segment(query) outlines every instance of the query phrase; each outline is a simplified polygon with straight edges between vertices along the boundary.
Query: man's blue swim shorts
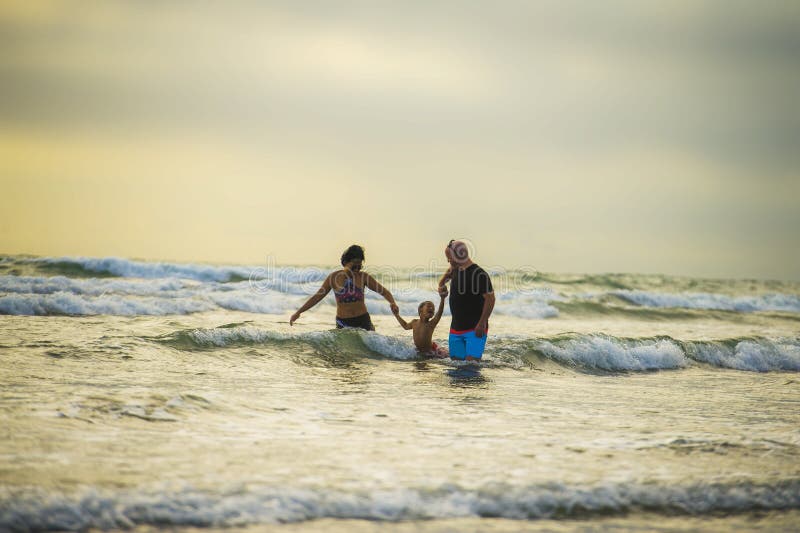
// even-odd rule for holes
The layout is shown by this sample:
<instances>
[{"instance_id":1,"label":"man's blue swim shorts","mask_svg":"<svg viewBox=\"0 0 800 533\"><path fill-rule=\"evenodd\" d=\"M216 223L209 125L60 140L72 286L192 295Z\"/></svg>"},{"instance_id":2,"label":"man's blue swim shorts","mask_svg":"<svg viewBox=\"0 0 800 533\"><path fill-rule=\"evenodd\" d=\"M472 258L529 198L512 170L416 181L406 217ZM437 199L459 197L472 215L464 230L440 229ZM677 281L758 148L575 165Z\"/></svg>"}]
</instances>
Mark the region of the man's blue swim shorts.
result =
<instances>
[{"instance_id":1,"label":"man's blue swim shorts","mask_svg":"<svg viewBox=\"0 0 800 533\"><path fill-rule=\"evenodd\" d=\"M486 333L480 338L475 335L474 329L459 331L451 329L449 336L449 351L451 359L465 360L468 358L480 360L484 351L487 337Z\"/></svg>"}]
</instances>

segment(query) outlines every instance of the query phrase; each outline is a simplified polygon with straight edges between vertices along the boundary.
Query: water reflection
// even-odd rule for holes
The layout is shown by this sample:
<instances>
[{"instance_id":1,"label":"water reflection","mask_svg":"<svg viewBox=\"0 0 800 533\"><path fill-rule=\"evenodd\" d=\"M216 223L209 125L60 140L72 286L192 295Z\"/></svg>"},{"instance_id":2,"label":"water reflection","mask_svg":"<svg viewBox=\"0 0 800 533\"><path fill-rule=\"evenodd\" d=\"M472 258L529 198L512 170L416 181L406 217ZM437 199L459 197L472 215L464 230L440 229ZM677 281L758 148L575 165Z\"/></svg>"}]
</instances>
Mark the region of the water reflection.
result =
<instances>
[{"instance_id":1,"label":"water reflection","mask_svg":"<svg viewBox=\"0 0 800 533\"><path fill-rule=\"evenodd\" d=\"M450 386L469 388L476 387L483 388L491 381L481 373L481 366L474 364L470 364L448 369L445 372L450 379Z\"/></svg>"},{"instance_id":2,"label":"water reflection","mask_svg":"<svg viewBox=\"0 0 800 533\"><path fill-rule=\"evenodd\" d=\"M414 362L414 366L415 370L422 372L426 372L432 370L431 366L428 361L429 360L418 360Z\"/></svg>"}]
</instances>

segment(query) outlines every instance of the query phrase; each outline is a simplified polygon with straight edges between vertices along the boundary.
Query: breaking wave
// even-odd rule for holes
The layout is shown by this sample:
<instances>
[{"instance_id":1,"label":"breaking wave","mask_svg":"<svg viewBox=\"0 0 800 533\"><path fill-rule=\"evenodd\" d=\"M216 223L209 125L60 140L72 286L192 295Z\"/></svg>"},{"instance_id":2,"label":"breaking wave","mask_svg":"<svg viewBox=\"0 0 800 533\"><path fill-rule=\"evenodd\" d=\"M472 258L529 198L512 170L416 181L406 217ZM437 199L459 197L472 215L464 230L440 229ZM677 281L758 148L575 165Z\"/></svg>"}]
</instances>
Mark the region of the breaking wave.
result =
<instances>
[{"instance_id":1,"label":"breaking wave","mask_svg":"<svg viewBox=\"0 0 800 533\"><path fill-rule=\"evenodd\" d=\"M256 313L283 314L297 309L317 288L316 282L307 282L300 278L297 283L284 279L265 279L254 281L223 282L173 278L138 279L104 278L85 278L0 275L0 314L21 315L161 315L184 314L219 309ZM543 290L528 294L504 293L499 295L496 309L497 315L509 315L524 318L546 318L558 315L558 310L548 302L562 298L551 291ZM419 302L435 299L435 291L415 288L405 288L394 292L403 315L411 317L416 315ZM375 315L388 315L392 312L383 297L367 290L365 303L369 312ZM450 316L449 306L445 304L444 315Z\"/></svg>"},{"instance_id":2,"label":"breaking wave","mask_svg":"<svg viewBox=\"0 0 800 533\"><path fill-rule=\"evenodd\" d=\"M719 310L742 312L773 311L800 312L800 296L789 294L767 294L751 296L730 296L721 294L703 293L680 293L676 294L626 290L612 291L611 294L636 305L640 306L660 308L681 308Z\"/></svg>"},{"instance_id":3,"label":"breaking wave","mask_svg":"<svg viewBox=\"0 0 800 533\"><path fill-rule=\"evenodd\" d=\"M534 343L535 349L552 359L568 366L575 366L612 371L638 371L683 368L689 363L679 345L671 340L664 339L630 340L599 336L582 336L574 339L551 341L544 340Z\"/></svg>"},{"instance_id":4,"label":"breaking wave","mask_svg":"<svg viewBox=\"0 0 800 533\"><path fill-rule=\"evenodd\" d=\"M10 290L10 294L0 296L0 314L17 315L65 315L69 316L108 315L136 316L141 315L181 315L218 309L258 313L280 314L296 308L301 300L283 293L257 293L247 289L213 291L206 288L180 288L167 282L149 283L125 282L100 283L87 285L71 280L62 290L52 286L41 285L32 289L39 292L27 293L16 293ZM165 287L163 291L156 288ZM155 292L149 292L155 287Z\"/></svg>"},{"instance_id":5,"label":"breaking wave","mask_svg":"<svg viewBox=\"0 0 800 533\"><path fill-rule=\"evenodd\" d=\"M114 296L105 296L91 297L65 292L57 292L52 294L36 295L12 295L0 297L0 314L19 315L115 315L125 316L185 314L209 310L215 307L212 304L191 298L161 298L149 297L137 298Z\"/></svg>"},{"instance_id":6,"label":"breaking wave","mask_svg":"<svg viewBox=\"0 0 800 533\"><path fill-rule=\"evenodd\" d=\"M599 335L570 334L547 338L530 338L510 336L491 337L482 366L533 367L548 361L563 367L589 371L632 372L681 369L698 364L737 370L757 372L780 371L800 371L800 339L779 339L747 338L716 341L682 341L666 337L631 339ZM185 330L150 339L182 350L211 349L253 345L304 344L326 355L365 355L407 360L417 356L410 337L397 337L355 329L291 333L265 329L254 326L231 325L214 328Z\"/></svg>"},{"instance_id":7,"label":"breaking wave","mask_svg":"<svg viewBox=\"0 0 800 533\"><path fill-rule=\"evenodd\" d=\"M68 275L79 273L86 275L99 275L138 278L176 278L223 282L245 280L249 278L252 269L233 266L219 266L175 263L139 261L113 257L103 258L69 257L45 258L31 260L43 269L56 273L64 273Z\"/></svg>"},{"instance_id":8,"label":"breaking wave","mask_svg":"<svg viewBox=\"0 0 800 533\"><path fill-rule=\"evenodd\" d=\"M187 350L256 345L304 344L330 355L352 354L373 355L402 360L414 358L417 353L410 338L405 339L383 335L376 332L355 329L318 331L298 333L288 333L264 329L253 326L244 326L234 325L230 327L220 327L182 331L150 339L179 349Z\"/></svg>"},{"instance_id":9,"label":"breaking wave","mask_svg":"<svg viewBox=\"0 0 800 533\"><path fill-rule=\"evenodd\" d=\"M260 487L213 492L192 489L152 491L86 489L72 496L43 490L3 489L0 493L0 528L11 531L47 531L101 529L128 529L140 526L177 527L239 527L257 524L293 523L325 518L358 519L386 522L473 517L491 517L521 520L579 518L620 515L637 512L700 516L713 514L796 509L800 506L800 480L788 479L769 485L746 480L727 483L701 483L692 485L638 484L603 484L587 486L546 483L521 487L498 483L472 489L449 485L432 488L403 488L351 491L318 488Z\"/></svg>"},{"instance_id":10,"label":"breaking wave","mask_svg":"<svg viewBox=\"0 0 800 533\"><path fill-rule=\"evenodd\" d=\"M118 258L61 257L57 258L0 257L0 314L71 315L117 314L130 315L184 314L212 309L223 309L255 313L283 313L295 309L318 288L331 269L319 267L270 266L270 268L142 261ZM525 319L546 319L562 316L623 316L647 320L663 318L715 318L732 313L779 312L786 319L795 319L800 311L800 285L792 282L761 282L741 280L706 280L651 275L619 274L592 275L540 274L533 276L517 270L497 273L495 314ZM418 303L425 300L437 300L432 276L412 270L397 270L395 278L385 280L405 315L415 316ZM366 304L370 314L390 314L389 307L379 294L367 290Z\"/></svg>"},{"instance_id":11,"label":"breaking wave","mask_svg":"<svg viewBox=\"0 0 800 533\"><path fill-rule=\"evenodd\" d=\"M800 339L778 339L774 340L759 338L709 342L684 343L687 354L692 358L697 361L715 366L739 370L763 372L779 370L788 371L800 371Z\"/></svg>"},{"instance_id":12,"label":"breaking wave","mask_svg":"<svg viewBox=\"0 0 800 533\"><path fill-rule=\"evenodd\" d=\"M328 274L327 270L314 267L276 267L269 270L257 266L217 265L144 261L113 257L100 258L78 257L59 257L57 258L40 258L16 259L17 263L30 265L45 273L75 277L114 277L151 279L168 278L186 279L207 282L211 281L223 283L242 281L253 279L279 279L294 283L300 283L322 281Z\"/></svg>"},{"instance_id":13,"label":"breaking wave","mask_svg":"<svg viewBox=\"0 0 800 533\"><path fill-rule=\"evenodd\" d=\"M755 338L728 339L717 341L683 341L665 337L634 339L621 338L602 335L563 335L552 339L533 339L520 341L525 348L566 366L586 369L610 371L641 371L679 369L696 364L706 364L714 367L756 372L783 371L800 371L800 338L777 339ZM524 351L519 347L517 353Z\"/></svg>"}]
</instances>

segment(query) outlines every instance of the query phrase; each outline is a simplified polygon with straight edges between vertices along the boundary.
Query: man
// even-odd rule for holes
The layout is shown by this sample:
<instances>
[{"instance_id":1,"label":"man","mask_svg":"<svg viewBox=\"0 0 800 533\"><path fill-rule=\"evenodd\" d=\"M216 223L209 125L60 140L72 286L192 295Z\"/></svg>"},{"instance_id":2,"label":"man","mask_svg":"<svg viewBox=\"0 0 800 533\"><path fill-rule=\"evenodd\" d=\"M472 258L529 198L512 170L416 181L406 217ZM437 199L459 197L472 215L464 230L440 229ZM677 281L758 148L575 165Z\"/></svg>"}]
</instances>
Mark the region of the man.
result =
<instances>
[{"instance_id":1,"label":"man","mask_svg":"<svg viewBox=\"0 0 800 533\"><path fill-rule=\"evenodd\" d=\"M450 280L449 303L452 317L449 339L449 350L451 359L468 360L480 360L484 351L488 329L488 321L495 303L495 297L489 275L469 258L468 248L464 242L451 240L444 252L450 267L439 281L439 293L444 296L449 292L445 284Z\"/></svg>"}]
</instances>

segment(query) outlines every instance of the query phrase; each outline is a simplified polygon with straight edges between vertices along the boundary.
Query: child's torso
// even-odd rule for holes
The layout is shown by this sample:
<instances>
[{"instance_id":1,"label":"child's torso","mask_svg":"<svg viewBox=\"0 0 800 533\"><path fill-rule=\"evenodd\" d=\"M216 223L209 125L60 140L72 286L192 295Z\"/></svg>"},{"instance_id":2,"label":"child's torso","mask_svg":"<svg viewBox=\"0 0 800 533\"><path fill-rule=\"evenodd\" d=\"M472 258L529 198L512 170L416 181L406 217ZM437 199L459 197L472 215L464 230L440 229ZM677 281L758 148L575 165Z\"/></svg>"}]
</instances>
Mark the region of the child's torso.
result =
<instances>
[{"instance_id":1,"label":"child's torso","mask_svg":"<svg viewBox=\"0 0 800 533\"><path fill-rule=\"evenodd\" d=\"M413 332L413 337L415 345L420 351L426 351L431 350L432 338L435 328L431 322L424 322L417 320L414 325Z\"/></svg>"}]
</instances>

